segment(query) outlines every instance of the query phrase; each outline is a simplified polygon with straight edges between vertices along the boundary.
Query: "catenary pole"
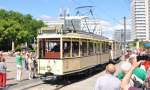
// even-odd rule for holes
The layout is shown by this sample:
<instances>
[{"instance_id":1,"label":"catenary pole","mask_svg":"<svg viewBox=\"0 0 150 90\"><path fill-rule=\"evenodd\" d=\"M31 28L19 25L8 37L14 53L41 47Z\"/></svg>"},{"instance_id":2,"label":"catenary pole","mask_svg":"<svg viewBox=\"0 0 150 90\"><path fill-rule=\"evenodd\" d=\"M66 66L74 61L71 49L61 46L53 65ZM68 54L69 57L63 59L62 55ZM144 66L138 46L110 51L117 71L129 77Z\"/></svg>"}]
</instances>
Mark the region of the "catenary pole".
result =
<instances>
[{"instance_id":1,"label":"catenary pole","mask_svg":"<svg viewBox=\"0 0 150 90\"><path fill-rule=\"evenodd\" d=\"M124 15L124 36L123 34L124 38L124 54L126 50L126 17Z\"/></svg>"}]
</instances>

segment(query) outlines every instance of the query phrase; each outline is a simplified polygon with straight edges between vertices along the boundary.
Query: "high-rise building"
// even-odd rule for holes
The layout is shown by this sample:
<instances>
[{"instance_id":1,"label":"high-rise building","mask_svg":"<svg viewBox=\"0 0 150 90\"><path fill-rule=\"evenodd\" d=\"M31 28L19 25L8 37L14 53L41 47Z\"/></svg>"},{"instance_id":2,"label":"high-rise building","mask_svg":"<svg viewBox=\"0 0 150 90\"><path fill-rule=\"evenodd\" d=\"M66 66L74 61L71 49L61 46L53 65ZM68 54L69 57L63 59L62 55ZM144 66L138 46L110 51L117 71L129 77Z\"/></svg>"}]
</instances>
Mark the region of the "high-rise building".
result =
<instances>
[{"instance_id":1,"label":"high-rise building","mask_svg":"<svg viewBox=\"0 0 150 90\"><path fill-rule=\"evenodd\" d=\"M113 37L113 39L120 42L124 42L124 30L122 29L117 29L119 30L115 30ZM126 39L125 38L126 42L132 41L131 40L131 33L130 29L127 29L126 32L126 37L125 35Z\"/></svg>"},{"instance_id":2,"label":"high-rise building","mask_svg":"<svg viewBox=\"0 0 150 90\"><path fill-rule=\"evenodd\" d=\"M150 0L132 0L131 4L132 12L132 30L133 34L131 35L133 39L146 40L150 40Z\"/></svg>"}]
</instances>

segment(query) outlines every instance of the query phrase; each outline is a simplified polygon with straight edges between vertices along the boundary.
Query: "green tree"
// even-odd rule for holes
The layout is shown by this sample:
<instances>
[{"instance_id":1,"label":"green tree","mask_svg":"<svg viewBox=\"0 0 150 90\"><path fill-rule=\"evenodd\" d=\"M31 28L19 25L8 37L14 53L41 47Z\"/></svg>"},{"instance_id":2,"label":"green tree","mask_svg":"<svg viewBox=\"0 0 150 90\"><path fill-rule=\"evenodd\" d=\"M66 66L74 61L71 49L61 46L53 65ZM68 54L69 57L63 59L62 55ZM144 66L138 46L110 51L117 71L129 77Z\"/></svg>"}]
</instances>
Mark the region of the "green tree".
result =
<instances>
[{"instance_id":1,"label":"green tree","mask_svg":"<svg viewBox=\"0 0 150 90\"><path fill-rule=\"evenodd\" d=\"M28 42L29 44L33 43L34 39L37 35L37 30L43 26L44 26L44 23L43 22L32 18L32 16L30 14L24 15L18 12L11 11L7 11L3 9L0 9L0 50L6 50L11 49L11 44L13 40L15 42L15 46L17 46L21 44L22 43Z\"/></svg>"}]
</instances>

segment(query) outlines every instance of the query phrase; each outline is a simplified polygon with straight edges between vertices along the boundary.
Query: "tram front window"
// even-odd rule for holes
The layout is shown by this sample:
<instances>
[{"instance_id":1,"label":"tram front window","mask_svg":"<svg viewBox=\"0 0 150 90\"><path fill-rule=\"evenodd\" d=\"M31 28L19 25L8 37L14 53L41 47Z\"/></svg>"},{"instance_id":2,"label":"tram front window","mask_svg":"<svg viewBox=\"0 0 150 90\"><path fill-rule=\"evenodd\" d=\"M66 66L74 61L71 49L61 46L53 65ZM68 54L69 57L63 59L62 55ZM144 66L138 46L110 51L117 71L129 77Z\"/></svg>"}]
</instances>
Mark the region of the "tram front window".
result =
<instances>
[{"instance_id":1,"label":"tram front window","mask_svg":"<svg viewBox=\"0 0 150 90\"><path fill-rule=\"evenodd\" d=\"M60 57L60 42L57 38L56 42L55 40L47 39L41 42L40 43L40 48L39 46L40 50L39 52L40 58L54 59L59 59Z\"/></svg>"}]
</instances>

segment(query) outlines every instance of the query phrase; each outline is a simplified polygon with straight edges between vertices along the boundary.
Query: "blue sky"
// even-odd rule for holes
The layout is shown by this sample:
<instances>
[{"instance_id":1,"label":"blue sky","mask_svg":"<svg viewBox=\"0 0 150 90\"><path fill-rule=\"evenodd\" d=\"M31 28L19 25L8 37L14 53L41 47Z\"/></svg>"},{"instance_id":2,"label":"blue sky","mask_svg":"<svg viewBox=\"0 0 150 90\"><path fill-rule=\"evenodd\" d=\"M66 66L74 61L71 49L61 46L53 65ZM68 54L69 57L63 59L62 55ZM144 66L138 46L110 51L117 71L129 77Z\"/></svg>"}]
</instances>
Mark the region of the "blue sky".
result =
<instances>
[{"instance_id":1,"label":"blue sky","mask_svg":"<svg viewBox=\"0 0 150 90\"><path fill-rule=\"evenodd\" d=\"M42 18L57 17L59 16L59 12L60 8L68 8L70 9L70 13L71 15L75 15L76 11L75 8L77 7L91 5L89 6L94 6L94 17L96 17L100 19L101 21L102 29L105 36L112 38L114 30L121 29L123 29L123 23L122 25L123 18L124 16L129 17L130 15L130 0L0 0L0 8L4 8L4 9L16 11L20 12L24 14L30 14L35 18Z\"/></svg>"},{"instance_id":2,"label":"blue sky","mask_svg":"<svg viewBox=\"0 0 150 90\"><path fill-rule=\"evenodd\" d=\"M114 23L118 21L124 17L122 16L127 16L127 18L130 14L130 4L129 0L0 0L0 8L4 8L10 10L12 10L20 12L24 14L28 14L28 13L32 15L33 17L37 18L42 16L46 16L57 17L59 14L59 9L62 8L69 8L71 13L71 15L75 15L75 8L79 6L91 5L94 6L94 16L104 20L110 21L110 22Z\"/></svg>"}]
</instances>

